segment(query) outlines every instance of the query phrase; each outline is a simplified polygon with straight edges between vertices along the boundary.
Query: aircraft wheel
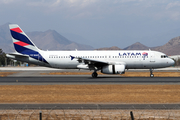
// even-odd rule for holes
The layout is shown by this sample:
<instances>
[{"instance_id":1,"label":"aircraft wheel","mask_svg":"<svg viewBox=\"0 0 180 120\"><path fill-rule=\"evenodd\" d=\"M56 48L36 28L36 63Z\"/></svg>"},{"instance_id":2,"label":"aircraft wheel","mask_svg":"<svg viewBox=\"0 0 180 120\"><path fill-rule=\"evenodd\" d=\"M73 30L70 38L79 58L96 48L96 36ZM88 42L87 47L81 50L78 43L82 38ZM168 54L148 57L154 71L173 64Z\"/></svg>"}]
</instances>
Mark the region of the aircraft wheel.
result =
<instances>
[{"instance_id":1,"label":"aircraft wheel","mask_svg":"<svg viewBox=\"0 0 180 120\"><path fill-rule=\"evenodd\" d=\"M93 72L92 75L93 78L97 78L98 74L95 72Z\"/></svg>"},{"instance_id":2,"label":"aircraft wheel","mask_svg":"<svg viewBox=\"0 0 180 120\"><path fill-rule=\"evenodd\" d=\"M150 77L153 78L154 76L154 74L150 74Z\"/></svg>"}]
</instances>

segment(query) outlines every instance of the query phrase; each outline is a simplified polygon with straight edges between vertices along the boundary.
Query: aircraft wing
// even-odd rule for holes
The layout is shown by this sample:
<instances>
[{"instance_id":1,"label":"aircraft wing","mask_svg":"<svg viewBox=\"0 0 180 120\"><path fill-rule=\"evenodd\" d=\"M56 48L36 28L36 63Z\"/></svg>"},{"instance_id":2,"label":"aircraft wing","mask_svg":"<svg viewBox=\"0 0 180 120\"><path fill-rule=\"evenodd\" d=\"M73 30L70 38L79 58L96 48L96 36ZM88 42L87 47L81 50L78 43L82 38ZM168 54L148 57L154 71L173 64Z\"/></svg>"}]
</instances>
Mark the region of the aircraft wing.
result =
<instances>
[{"instance_id":1,"label":"aircraft wing","mask_svg":"<svg viewBox=\"0 0 180 120\"><path fill-rule=\"evenodd\" d=\"M89 68L91 68L98 67L96 68L102 67L106 65L113 65L118 64L118 65L122 64L126 65L125 64L124 62L113 62L109 61L97 60L87 58L83 58L79 57L77 58L73 56L70 55L71 59L71 60L76 59L78 59L76 60L80 63L88 64Z\"/></svg>"},{"instance_id":2,"label":"aircraft wing","mask_svg":"<svg viewBox=\"0 0 180 120\"><path fill-rule=\"evenodd\" d=\"M83 58L79 57L77 58L73 56L70 55L71 59L71 60L75 59L80 63L88 64L89 66L100 67L106 65L110 64L106 61L96 60L87 58Z\"/></svg>"}]
</instances>

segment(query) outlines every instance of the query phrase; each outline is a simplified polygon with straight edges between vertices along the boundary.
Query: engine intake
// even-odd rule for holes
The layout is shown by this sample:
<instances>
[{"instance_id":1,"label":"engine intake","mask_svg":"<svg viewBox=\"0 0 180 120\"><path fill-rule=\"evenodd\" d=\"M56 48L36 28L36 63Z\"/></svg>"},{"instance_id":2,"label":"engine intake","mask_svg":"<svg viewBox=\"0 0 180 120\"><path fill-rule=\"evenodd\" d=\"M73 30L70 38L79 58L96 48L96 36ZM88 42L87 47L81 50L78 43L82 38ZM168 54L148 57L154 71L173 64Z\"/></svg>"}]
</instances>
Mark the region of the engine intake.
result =
<instances>
[{"instance_id":1,"label":"engine intake","mask_svg":"<svg viewBox=\"0 0 180 120\"><path fill-rule=\"evenodd\" d=\"M125 72L125 65L105 65L107 66L103 66L101 70L102 73L109 74L124 74Z\"/></svg>"}]
</instances>

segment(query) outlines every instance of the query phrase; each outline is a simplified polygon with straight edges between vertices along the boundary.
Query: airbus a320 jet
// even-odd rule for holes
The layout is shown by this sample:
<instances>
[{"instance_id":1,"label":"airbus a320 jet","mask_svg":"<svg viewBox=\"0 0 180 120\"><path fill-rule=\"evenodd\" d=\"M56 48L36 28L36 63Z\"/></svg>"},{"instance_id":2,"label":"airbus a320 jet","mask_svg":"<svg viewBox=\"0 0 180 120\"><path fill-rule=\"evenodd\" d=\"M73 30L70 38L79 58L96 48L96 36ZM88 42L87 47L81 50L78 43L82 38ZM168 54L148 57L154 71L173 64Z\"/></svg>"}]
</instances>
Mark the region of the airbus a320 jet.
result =
<instances>
[{"instance_id":1,"label":"airbus a320 jet","mask_svg":"<svg viewBox=\"0 0 180 120\"><path fill-rule=\"evenodd\" d=\"M80 69L93 70L92 77L95 78L98 76L97 71L100 71L105 74L123 74L125 73L125 69L150 69L150 77L154 77L153 73L153 69L160 68L168 67L174 65L174 61L165 54L161 52L148 50L130 50L108 51L55 51L46 51L38 49L38 48L23 31L17 24L11 24L9 25L13 43L16 52L8 54L6 54L6 56L12 59L34 64L47 67L62 69Z\"/></svg>"}]
</instances>

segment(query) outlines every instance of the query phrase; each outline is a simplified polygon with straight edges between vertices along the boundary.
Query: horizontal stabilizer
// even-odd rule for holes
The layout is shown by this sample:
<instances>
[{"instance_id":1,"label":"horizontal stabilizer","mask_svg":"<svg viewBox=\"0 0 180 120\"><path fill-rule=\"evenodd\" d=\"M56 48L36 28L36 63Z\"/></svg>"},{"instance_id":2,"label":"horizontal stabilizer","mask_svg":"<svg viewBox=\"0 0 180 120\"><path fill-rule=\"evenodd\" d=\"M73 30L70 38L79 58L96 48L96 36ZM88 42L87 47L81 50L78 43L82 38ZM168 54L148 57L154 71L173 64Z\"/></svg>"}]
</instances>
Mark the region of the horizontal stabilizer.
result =
<instances>
[{"instance_id":1,"label":"horizontal stabilizer","mask_svg":"<svg viewBox=\"0 0 180 120\"><path fill-rule=\"evenodd\" d=\"M30 57L27 55L16 53L10 53L5 55L8 57L8 55L20 57Z\"/></svg>"}]
</instances>

